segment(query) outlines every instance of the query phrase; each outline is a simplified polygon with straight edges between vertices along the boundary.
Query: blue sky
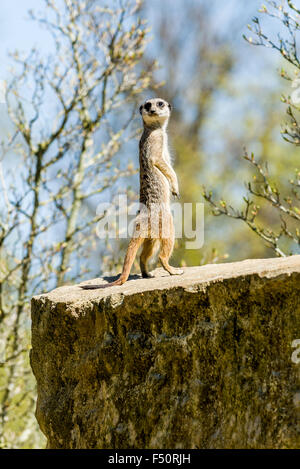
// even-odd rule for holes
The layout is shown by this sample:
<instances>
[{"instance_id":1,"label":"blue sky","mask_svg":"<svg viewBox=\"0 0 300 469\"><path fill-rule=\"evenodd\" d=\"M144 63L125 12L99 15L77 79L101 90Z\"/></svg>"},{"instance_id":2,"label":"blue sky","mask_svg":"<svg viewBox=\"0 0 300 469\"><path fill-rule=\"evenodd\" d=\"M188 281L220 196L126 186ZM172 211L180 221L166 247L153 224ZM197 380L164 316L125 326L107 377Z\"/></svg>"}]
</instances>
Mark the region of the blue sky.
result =
<instances>
[{"instance_id":1,"label":"blue sky","mask_svg":"<svg viewBox=\"0 0 300 469\"><path fill-rule=\"evenodd\" d=\"M233 30L233 46L238 58L232 86L239 91L240 98L234 102L219 102L219 110L215 109L215 118L221 120L228 118L228 113L236 115L249 105L246 100L252 100L251 92L245 92L252 87L258 87L262 96L265 90L278 86L278 78L275 69L279 67L279 57L277 53L264 48L251 46L242 38L242 34L248 31L246 26L262 4L262 0L230 0L226 1L217 0L213 1L217 6L212 25L216 28L228 28ZM33 9L37 12L44 9L44 0L0 0L0 39L1 43L0 54L1 65L0 72L0 79L9 79L9 71L11 62L7 52L16 50L28 52L33 46L43 50L47 53L51 48L52 43L49 34L36 23L28 18L28 10ZM185 0L146 0L148 25L153 28L152 34L155 35L155 20L159 14L171 8L178 13L178 22L180 26L180 17L184 12L184 6ZM155 38L149 45L149 52L163 64ZM269 22L263 19L267 24L267 30L272 32L279 25L273 21ZM3 113L0 108L0 120L4 119ZM199 3L207 0L194 0ZM110 0L103 3L110 3ZM241 7L244 2L245 7Z\"/></svg>"},{"instance_id":2,"label":"blue sky","mask_svg":"<svg viewBox=\"0 0 300 469\"><path fill-rule=\"evenodd\" d=\"M242 34L248 31L246 27L261 5L262 0L230 0L226 1L214 0L216 6L213 18L213 27L230 30L233 37L232 45L238 58L235 71L231 85L238 93L238 99L225 101L219 98L214 109L214 118L213 127L218 126L222 128L229 115L236 116L245 114L245 109L257 108L256 95L248 91L252 88L259 90L259 99L263 100L270 88L278 86L278 77L275 69L279 67L279 57L277 53L264 48L251 46L242 38ZM46 55L51 48L52 43L49 34L28 17L28 10L33 9L38 13L44 8L44 0L0 0L0 39L1 43L0 54L1 65L0 72L0 79L9 79L11 60L8 56L8 52L16 50L28 52L34 46L40 50L44 50ZM184 45L184 31L180 31L180 18L184 11L185 0L146 0L148 25L152 28L153 41L148 45L150 54L156 57L163 66L163 59L160 55L160 51L155 40L155 28L157 15L164 14L172 9L178 24L172 26L179 28ZM7 124L4 107L0 106L0 121L2 133ZM262 21L267 22L267 30L271 31L278 27L278 23L262 18ZM164 75L164 71L162 66L162 78L167 79ZM207 0L193 0L197 2L204 2ZM112 0L108 0L104 2L109 4ZM210 151L216 151L215 147ZM241 7L244 2L245 7Z\"/></svg>"},{"instance_id":3,"label":"blue sky","mask_svg":"<svg viewBox=\"0 0 300 469\"><path fill-rule=\"evenodd\" d=\"M43 0L0 0L0 37L1 43L0 54L0 58L2 66L0 70L0 79L6 78L9 62L7 55L8 51L19 50L28 50L33 46L47 50L50 44L49 38L48 34L39 27L35 22L28 20L28 10L33 9L38 11L43 9ZM216 24L226 23L232 21L232 26L236 28L237 34L241 36L242 32L246 32L243 26L247 20L247 14L245 14L245 19L242 15L236 16L236 6L245 3L245 11L249 11L250 16L247 21L250 22L252 12L258 9L263 1L259 0L251 0L251 3L244 0L229 0L225 2L219 0L221 6L216 15ZM159 10L162 0L149 0L146 2L149 13L149 25L154 18L153 14ZM184 0L174 0L170 3L176 8L184 7ZM243 41L241 37L241 47L243 47ZM164 0L169 3L168 0Z\"/></svg>"},{"instance_id":4,"label":"blue sky","mask_svg":"<svg viewBox=\"0 0 300 469\"><path fill-rule=\"evenodd\" d=\"M1 11L0 16L0 39L1 43L0 54L0 58L2 66L0 70L0 78L6 78L10 61L7 56L9 51L11 52L16 49L21 50L29 50L32 46L45 47L46 49L49 42L49 37L46 32L42 30L38 25L33 22L28 20L28 10L29 10L43 4L42 0L0 0Z\"/></svg>"}]
</instances>

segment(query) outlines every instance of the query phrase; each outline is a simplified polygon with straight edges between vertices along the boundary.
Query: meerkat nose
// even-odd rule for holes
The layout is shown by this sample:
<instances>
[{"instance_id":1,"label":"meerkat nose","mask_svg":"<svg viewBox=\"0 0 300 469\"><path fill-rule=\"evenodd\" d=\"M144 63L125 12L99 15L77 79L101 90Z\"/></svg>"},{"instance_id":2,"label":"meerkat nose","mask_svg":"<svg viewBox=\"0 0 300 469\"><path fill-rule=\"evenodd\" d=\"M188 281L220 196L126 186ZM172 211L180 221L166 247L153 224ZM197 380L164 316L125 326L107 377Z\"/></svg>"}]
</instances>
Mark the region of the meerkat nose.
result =
<instances>
[{"instance_id":1,"label":"meerkat nose","mask_svg":"<svg viewBox=\"0 0 300 469\"><path fill-rule=\"evenodd\" d=\"M152 109L150 111L151 114L155 114L156 111Z\"/></svg>"}]
</instances>

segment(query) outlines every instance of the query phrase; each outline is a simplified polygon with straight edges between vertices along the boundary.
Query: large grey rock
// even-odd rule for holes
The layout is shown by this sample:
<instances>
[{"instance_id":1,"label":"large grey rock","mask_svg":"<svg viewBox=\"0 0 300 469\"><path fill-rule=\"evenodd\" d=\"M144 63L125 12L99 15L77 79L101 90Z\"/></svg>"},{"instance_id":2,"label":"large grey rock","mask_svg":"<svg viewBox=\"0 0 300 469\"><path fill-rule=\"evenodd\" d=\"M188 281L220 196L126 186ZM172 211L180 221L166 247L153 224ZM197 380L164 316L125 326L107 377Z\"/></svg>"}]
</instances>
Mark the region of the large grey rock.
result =
<instances>
[{"instance_id":1,"label":"large grey rock","mask_svg":"<svg viewBox=\"0 0 300 469\"><path fill-rule=\"evenodd\" d=\"M31 365L37 380L38 395L36 415L41 428L48 439L49 448L251 448L300 448L300 365L292 360L292 342L300 337L300 255L282 259L249 260L236 263L187 268L183 276L170 277L158 269L154 279L133 279L119 287L85 291L78 286L66 286L32 299L32 340ZM87 283L104 283L101 278Z\"/></svg>"}]
</instances>

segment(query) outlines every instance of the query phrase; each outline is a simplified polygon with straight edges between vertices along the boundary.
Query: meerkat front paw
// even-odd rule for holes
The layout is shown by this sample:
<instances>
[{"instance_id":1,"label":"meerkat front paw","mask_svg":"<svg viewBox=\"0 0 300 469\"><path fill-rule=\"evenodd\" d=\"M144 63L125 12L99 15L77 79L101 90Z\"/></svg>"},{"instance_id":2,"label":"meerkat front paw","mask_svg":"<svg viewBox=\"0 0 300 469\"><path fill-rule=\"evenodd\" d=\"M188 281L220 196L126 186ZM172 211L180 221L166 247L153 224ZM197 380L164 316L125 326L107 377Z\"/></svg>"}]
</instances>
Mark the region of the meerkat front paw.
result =
<instances>
[{"instance_id":1,"label":"meerkat front paw","mask_svg":"<svg viewBox=\"0 0 300 469\"><path fill-rule=\"evenodd\" d=\"M180 194L178 189L176 189L178 190L174 189L173 188L172 193L173 196L178 198L179 200L180 198Z\"/></svg>"}]
</instances>

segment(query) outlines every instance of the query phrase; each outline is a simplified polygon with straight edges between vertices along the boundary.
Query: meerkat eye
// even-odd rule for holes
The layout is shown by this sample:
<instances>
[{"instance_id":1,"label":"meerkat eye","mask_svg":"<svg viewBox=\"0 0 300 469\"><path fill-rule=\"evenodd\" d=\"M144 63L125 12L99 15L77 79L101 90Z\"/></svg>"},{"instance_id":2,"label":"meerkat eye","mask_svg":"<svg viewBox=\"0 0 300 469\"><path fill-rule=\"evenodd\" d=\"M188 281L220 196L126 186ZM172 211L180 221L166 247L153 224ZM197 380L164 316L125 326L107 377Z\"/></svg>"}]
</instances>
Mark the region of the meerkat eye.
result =
<instances>
[{"instance_id":1,"label":"meerkat eye","mask_svg":"<svg viewBox=\"0 0 300 469\"><path fill-rule=\"evenodd\" d=\"M164 107L164 102L163 101L159 101L158 104L158 105L160 108Z\"/></svg>"}]
</instances>

